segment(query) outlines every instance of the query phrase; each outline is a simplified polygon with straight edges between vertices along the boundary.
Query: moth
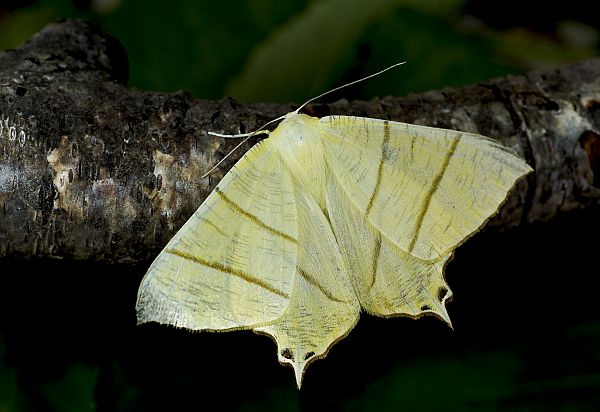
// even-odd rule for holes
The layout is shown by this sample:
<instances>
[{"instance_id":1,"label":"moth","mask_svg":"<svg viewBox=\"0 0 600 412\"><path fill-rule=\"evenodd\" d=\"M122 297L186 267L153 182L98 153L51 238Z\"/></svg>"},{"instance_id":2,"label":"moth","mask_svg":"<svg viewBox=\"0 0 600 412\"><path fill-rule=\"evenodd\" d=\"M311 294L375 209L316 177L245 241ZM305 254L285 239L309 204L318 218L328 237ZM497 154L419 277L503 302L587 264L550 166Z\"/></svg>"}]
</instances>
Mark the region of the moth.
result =
<instances>
[{"instance_id":1,"label":"moth","mask_svg":"<svg viewBox=\"0 0 600 412\"><path fill-rule=\"evenodd\" d=\"M299 389L308 363L325 356L333 344L346 336L357 323L361 311L384 317L403 315L416 318L430 313L451 324L445 305L452 294L444 278L444 268L456 248L495 214L518 179L532 170L514 151L489 138L476 134L355 116L329 116L318 119L299 112L302 107L284 116L276 129L244 155L227 174L153 262L140 285L136 309L140 323L152 321L193 330L222 331L249 329L275 338L280 363L292 365Z\"/></svg>"}]
</instances>

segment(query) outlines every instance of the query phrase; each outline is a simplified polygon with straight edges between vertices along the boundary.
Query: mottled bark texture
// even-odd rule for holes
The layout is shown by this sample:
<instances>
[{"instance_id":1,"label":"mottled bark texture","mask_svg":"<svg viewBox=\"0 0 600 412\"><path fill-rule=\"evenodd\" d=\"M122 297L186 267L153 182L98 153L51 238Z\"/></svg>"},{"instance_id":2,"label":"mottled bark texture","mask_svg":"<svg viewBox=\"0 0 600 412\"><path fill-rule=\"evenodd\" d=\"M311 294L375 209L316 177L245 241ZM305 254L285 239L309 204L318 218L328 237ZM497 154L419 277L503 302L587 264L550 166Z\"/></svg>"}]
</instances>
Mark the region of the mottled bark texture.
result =
<instances>
[{"instance_id":1,"label":"mottled bark texture","mask_svg":"<svg viewBox=\"0 0 600 412\"><path fill-rule=\"evenodd\" d=\"M292 106L269 104L238 104L232 100L210 101L194 100L185 91L171 94L145 92L127 88L128 59L120 42L91 23L67 20L50 25L16 49L0 53L0 256L46 256L116 262L136 262L153 257L199 205L222 176L257 139L236 152L209 179L199 177L235 145L238 141L207 136L206 130L230 133L245 132L291 110ZM475 132L496 138L520 152L536 172L521 182L487 229L494 230L524 222L546 221L563 212L599 204L600 194L600 57L558 69L502 78L466 87L398 97L377 98L367 102L340 102L306 108L310 115L346 114L374 117Z\"/></svg>"}]
</instances>

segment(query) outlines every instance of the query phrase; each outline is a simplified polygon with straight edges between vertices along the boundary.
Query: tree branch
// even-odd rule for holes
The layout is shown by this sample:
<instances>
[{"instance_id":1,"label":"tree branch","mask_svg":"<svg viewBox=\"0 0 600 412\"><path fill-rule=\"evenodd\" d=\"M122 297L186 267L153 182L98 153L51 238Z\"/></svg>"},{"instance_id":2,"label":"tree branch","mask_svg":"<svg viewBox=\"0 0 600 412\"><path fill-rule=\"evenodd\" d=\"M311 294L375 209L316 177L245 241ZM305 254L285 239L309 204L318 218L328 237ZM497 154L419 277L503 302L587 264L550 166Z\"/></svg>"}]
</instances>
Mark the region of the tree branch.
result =
<instances>
[{"instance_id":1,"label":"tree branch","mask_svg":"<svg viewBox=\"0 0 600 412\"><path fill-rule=\"evenodd\" d=\"M193 100L185 91L172 94L143 92L126 87L128 65L125 51L117 40L91 23L68 20L49 25L15 50L0 53L0 256L45 256L117 262L138 262L154 256L208 195L217 182L257 139L232 155L216 172L204 180L199 177L238 142L206 135L207 130L231 133L253 130L269 120L291 111L293 106L270 104L239 104L228 98L218 101ZM487 226L490 231L526 222L547 221L566 211L599 204L600 192L600 57L558 69L502 78L475 85L407 96L309 106L305 112L314 116L345 114L388 119L480 133L497 139L520 152L536 172L518 185L498 216Z\"/></svg>"}]
</instances>

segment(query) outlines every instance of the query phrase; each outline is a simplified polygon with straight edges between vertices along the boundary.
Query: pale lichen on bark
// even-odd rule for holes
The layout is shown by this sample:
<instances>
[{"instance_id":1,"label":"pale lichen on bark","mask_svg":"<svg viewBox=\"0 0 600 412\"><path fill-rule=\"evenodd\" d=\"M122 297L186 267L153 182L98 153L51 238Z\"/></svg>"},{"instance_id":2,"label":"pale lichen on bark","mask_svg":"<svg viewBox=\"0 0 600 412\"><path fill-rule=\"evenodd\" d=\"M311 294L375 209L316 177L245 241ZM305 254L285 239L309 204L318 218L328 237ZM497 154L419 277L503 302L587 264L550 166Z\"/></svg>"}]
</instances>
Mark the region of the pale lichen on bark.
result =
<instances>
[{"instance_id":1,"label":"pale lichen on bark","mask_svg":"<svg viewBox=\"0 0 600 412\"><path fill-rule=\"evenodd\" d=\"M227 98L220 101L195 100L185 92L169 94L144 92L126 87L128 59L120 43L95 25L69 20L50 25L16 49L0 53L0 256L45 256L119 262L138 262L153 257L198 206L225 173L258 138L236 152L208 178L200 177L239 141L208 136L207 130L230 133L249 131L293 109L290 105L261 104L243 105ZM558 69L496 79L470 86L399 97L377 98L367 102L347 101L307 107L307 113L316 116L339 114L364 116L481 133L516 149L536 171L520 183L488 227L488 231L526 222L546 221L566 211L598 205L600 194L600 59L596 58Z\"/></svg>"}]
</instances>

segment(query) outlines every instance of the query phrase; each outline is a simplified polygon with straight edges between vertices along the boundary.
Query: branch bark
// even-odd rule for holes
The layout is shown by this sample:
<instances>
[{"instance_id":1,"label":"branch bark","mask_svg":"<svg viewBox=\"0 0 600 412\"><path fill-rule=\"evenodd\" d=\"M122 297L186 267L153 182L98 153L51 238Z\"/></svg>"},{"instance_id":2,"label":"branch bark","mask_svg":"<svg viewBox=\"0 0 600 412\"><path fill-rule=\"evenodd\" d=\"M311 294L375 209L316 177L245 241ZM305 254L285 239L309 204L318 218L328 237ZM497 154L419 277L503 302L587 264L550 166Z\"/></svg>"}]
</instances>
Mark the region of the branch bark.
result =
<instances>
[{"instance_id":1,"label":"branch bark","mask_svg":"<svg viewBox=\"0 0 600 412\"><path fill-rule=\"evenodd\" d=\"M91 23L67 19L50 25L17 48L0 54L0 256L44 256L112 262L138 262L153 257L201 203L224 174L256 140L233 154L216 172L204 180L199 177L238 142L207 136L207 130L231 133L249 131L293 109L292 105L262 104L240 104L228 98L218 101L195 100L184 92L169 94L138 91L127 87L128 58L119 41ZM470 86L399 97L308 106L306 112L314 116L345 114L381 118L479 133L495 138L519 151L536 171L518 185L500 212L485 229L496 230L523 223L547 221L567 211L600 204L600 57L554 70L532 72L525 75L501 78Z\"/></svg>"}]
</instances>

